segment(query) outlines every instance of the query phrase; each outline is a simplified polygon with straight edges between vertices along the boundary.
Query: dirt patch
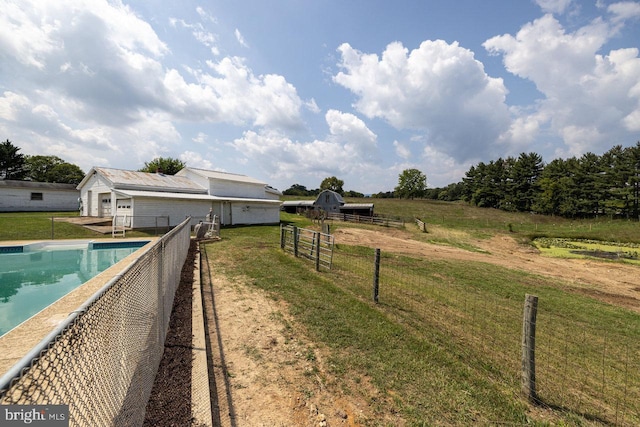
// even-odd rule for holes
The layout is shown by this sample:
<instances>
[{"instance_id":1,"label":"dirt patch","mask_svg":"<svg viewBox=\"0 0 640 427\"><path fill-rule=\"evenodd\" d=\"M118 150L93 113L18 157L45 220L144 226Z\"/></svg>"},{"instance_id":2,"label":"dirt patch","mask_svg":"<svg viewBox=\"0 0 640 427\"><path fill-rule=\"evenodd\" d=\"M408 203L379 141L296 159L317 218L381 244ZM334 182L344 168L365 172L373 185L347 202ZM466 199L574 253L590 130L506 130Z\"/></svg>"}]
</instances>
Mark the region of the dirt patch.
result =
<instances>
[{"instance_id":1,"label":"dirt patch","mask_svg":"<svg viewBox=\"0 0 640 427\"><path fill-rule=\"evenodd\" d=\"M227 277L207 260L203 249L202 274L205 312L207 319L207 327L213 362L213 384L217 392L214 398L214 426L360 426L373 419L364 395L375 392L362 381L357 385L344 380L339 383L330 372L325 350L306 338L304 330L293 321L284 302L271 299L266 293L246 283L248 279ZM403 425L396 420L390 420L390 425ZM207 247L207 251L216 251L214 244Z\"/></svg>"},{"instance_id":2,"label":"dirt patch","mask_svg":"<svg viewBox=\"0 0 640 427\"><path fill-rule=\"evenodd\" d=\"M336 243L343 244L369 246L393 253L423 256L424 258L485 262L511 269L519 270L566 281L572 291L590 296L605 302L640 312L640 271L638 267L628 264L585 259L565 259L545 257L541 256L538 250L532 246L519 244L512 236L501 234L488 239L472 239L471 244L481 250L474 252L449 246L431 244L414 240L412 233L406 230L388 230L383 228L376 230L353 228L340 228L334 232Z\"/></svg>"},{"instance_id":3,"label":"dirt patch","mask_svg":"<svg viewBox=\"0 0 640 427\"><path fill-rule=\"evenodd\" d=\"M181 272L180 283L175 295L168 332L165 341L164 351L146 410L144 426L154 427L171 426L191 426L191 377L192 355L192 291L194 262L196 254L196 244L192 241L190 245L187 257Z\"/></svg>"}]
</instances>

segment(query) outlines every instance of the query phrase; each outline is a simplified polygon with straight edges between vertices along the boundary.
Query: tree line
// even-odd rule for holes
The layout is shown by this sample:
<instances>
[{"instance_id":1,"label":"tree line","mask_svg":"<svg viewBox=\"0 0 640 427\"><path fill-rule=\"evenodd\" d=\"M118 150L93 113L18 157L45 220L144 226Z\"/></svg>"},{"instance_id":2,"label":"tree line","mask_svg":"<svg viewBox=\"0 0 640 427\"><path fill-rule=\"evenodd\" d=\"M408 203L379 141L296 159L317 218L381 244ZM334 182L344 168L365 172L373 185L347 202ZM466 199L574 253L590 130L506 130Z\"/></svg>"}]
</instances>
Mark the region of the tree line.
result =
<instances>
[{"instance_id":1,"label":"tree line","mask_svg":"<svg viewBox=\"0 0 640 427\"><path fill-rule=\"evenodd\" d=\"M20 153L21 148L15 145L8 139L0 144L0 180L22 180L40 182L79 184L86 175L79 166L69 163L57 156L27 155ZM174 175L187 165L178 159L167 157L157 157L149 162L145 162L143 167L138 171L153 173L159 172L169 175Z\"/></svg>"},{"instance_id":2,"label":"tree line","mask_svg":"<svg viewBox=\"0 0 640 427\"><path fill-rule=\"evenodd\" d=\"M578 157L573 157L566 159L556 159L547 164L543 163L541 156L536 153L522 153L516 158L512 157L502 158L485 163L481 162L468 170L461 183L452 189L458 192L459 198L480 207L490 207L509 211L530 212L574 218L583 218L604 216L640 219L640 141L633 146L623 147L618 144L600 156L590 152Z\"/></svg>"},{"instance_id":3,"label":"tree line","mask_svg":"<svg viewBox=\"0 0 640 427\"><path fill-rule=\"evenodd\" d=\"M25 155L19 152L21 149L8 140L0 143L0 179L5 180L26 180L40 182L78 184L84 177L84 172L76 165L67 162L57 156Z\"/></svg>"}]
</instances>

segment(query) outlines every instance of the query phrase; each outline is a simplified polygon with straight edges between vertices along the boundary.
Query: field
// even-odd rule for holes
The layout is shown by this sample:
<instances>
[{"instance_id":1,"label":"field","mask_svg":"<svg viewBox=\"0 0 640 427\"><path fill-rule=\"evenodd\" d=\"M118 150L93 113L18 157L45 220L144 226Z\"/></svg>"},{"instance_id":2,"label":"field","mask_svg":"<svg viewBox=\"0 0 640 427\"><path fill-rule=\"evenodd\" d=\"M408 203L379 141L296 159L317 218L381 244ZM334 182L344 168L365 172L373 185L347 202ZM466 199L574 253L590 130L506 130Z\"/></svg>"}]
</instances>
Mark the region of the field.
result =
<instances>
[{"instance_id":1,"label":"field","mask_svg":"<svg viewBox=\"0 0 640 427\"><path fill-rule=\"evenodd\" d=\"M344 425L381 426L462 425L640 425L640 276L636 265L593 257L573 258L543 256L532 241L540 237L613 242L617 245L640 243L639 223L604 219L580 221L479 209L456 203L375 199L376 212L405 219L405 230L332 222L331 231L337 240L332 269L317 272L308 260L294 257L280 249L278 226L223 228L220 241L203 245L203 283L214 289L216 330L214 372L221 412L231 413L236 425ZM539 296L536 345L536 403L530 403L521 388L521 345L523 304L526 293ZM374 247L381 249L379 303L372 302ZM282 214L283 222L307 228L319 227L301 216ZM7 230L17 227L1 215L0 239L7 240ZM412 221L416 216L427 223L427 233L421 232ZM66 238L77 238L71 229Z\"/></svg>"},{"instance_id":2,"label":"field","mask_svg":"<svg viewBox=\"0 0 640 427\"><path fill-rule=\"evenodd\" d=\"M311 419L324 419L331 425L637 425L640 421L640 378L638 362L640 354L640 279L635 265L592 258L576 259L544 257L531 242L533 238L544 236L598 239L609 235L613 241L639 242L637 223L598 221L581 222L481 210L462 205L418 201L384 201L390 216L395 202L408 220L405 230L333 222L331 226L337 244L332 271L315 272L313 263L282 252L278 245L278 228L258 227L223 229L222 240L204 247L219 308L219 325L226 370L217 385L226 377L235 414L248 424L265 422L270 425L311 425ZM537 351L537 404L530 404L523 395L520 384L522 313L525 293L539 296ZM373 248L382 249L379 304L372 302ZM303 227L317 226L297 215L283 215L284 221ZM427 222L428 233L421 233L409 219L415 215Z\"/></svg>"}]
</instances>

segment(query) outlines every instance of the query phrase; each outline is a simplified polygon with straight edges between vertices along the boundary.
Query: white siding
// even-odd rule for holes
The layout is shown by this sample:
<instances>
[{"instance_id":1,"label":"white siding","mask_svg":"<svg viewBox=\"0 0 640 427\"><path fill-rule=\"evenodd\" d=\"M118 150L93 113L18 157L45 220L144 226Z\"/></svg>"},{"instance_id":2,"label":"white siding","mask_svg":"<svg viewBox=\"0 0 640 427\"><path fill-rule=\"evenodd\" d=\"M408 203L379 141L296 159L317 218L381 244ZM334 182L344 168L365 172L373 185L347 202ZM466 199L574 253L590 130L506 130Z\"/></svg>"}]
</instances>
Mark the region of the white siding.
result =
<instances>
[{"instance_id":1,"label":"white siding","mask_svg":"<svg viewBox=\"0 0 640 427\"><path fill-rule=\"evenodd\" d=\"M263 184L256 184L216 179L210 179L209 194L222 197L262 198L267 198L265 193L265 188Z\"/></svg>"},{"instance_id":2,"label":"white siding","mask_svg":"<svg viewBox=\"0 0 640 427\"><path fill-rule=\"evenodd\" d=\"M233 225L240 224L274 224L279 222L279 216L280 214L279 205L272 205L260 203L248 203L234 202L230 204L231 206L231 220Z\"/></svg>"},{"instance_id":3,"label":"white siding","mask_svg":"<svg viewBox=\"0 0 640 427\"><path fill-rule=\"evenodd\" d=\"M192 216L194 224L203 219L207 214L212 205L210 201L196 200L174 199L143 197L138 197L134 199L133 210L133 228L155 227L156 223L156 217L160 216L165 217L169 217L169 226L176 226L188 216ZM158 225L164 226L166 219L158 219Z\"/></svg>"},{"instance_id":4,"label":"white siding","mask_svg":"<svg viewBox=\"0 0 640 427\"><path fill-rule=\"evenodd\" d=\"M81 189L81 194L83 209L82 216L92 216L97 217L101 215L102 199L105 195L111 199L112 205L111 209L114 210L115 196L111 194L111 190L107 182L98 174L93 174ZM92 200L88 200L90 196Z\"/></svg>"},{"instance_id":5,"label":"white siding","mask_svg":"<svg viewBox=\"0 0 640 427\"><path fill-rule=\"evenodd\" d=\"M5 212L34 212L39 211L43 212L52 211L77 211L78 207L78 198L80 193L76 190L61 190L30 188L17 188L3 187L0 193L0 211ZM32 193L37 193L42 195L42 200L32 200Z\"/></svg>"}]
</instances>

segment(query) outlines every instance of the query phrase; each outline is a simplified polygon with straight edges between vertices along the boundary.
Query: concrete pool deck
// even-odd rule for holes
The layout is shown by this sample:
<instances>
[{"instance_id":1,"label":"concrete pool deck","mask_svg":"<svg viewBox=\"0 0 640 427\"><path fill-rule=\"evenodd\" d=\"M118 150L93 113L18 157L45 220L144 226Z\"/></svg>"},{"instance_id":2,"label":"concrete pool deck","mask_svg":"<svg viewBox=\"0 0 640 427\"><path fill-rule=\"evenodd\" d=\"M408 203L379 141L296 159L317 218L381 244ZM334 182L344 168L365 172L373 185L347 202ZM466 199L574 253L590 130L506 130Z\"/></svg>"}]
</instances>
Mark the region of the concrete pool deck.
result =
<instances>
[{"instance_id":1,"label":"concrete pool deck","mask_svg":"<svg viewBox=\"0 0 640 427\"><path fill-rule=\"evenodd\" d=\"M72 313L77 309L114 277L120 273L124 268L144 253L159 237L145 237L141 238L98 239L99 242L149 241L149 243L86 282L5 334L0 337L0 378L39 343ZM41 242L37 241L0 241L0 246L15 246ZM45 242L58 243L69 242L62 240L58 241L54 240Z\"/></svg>"}]
</instances>

